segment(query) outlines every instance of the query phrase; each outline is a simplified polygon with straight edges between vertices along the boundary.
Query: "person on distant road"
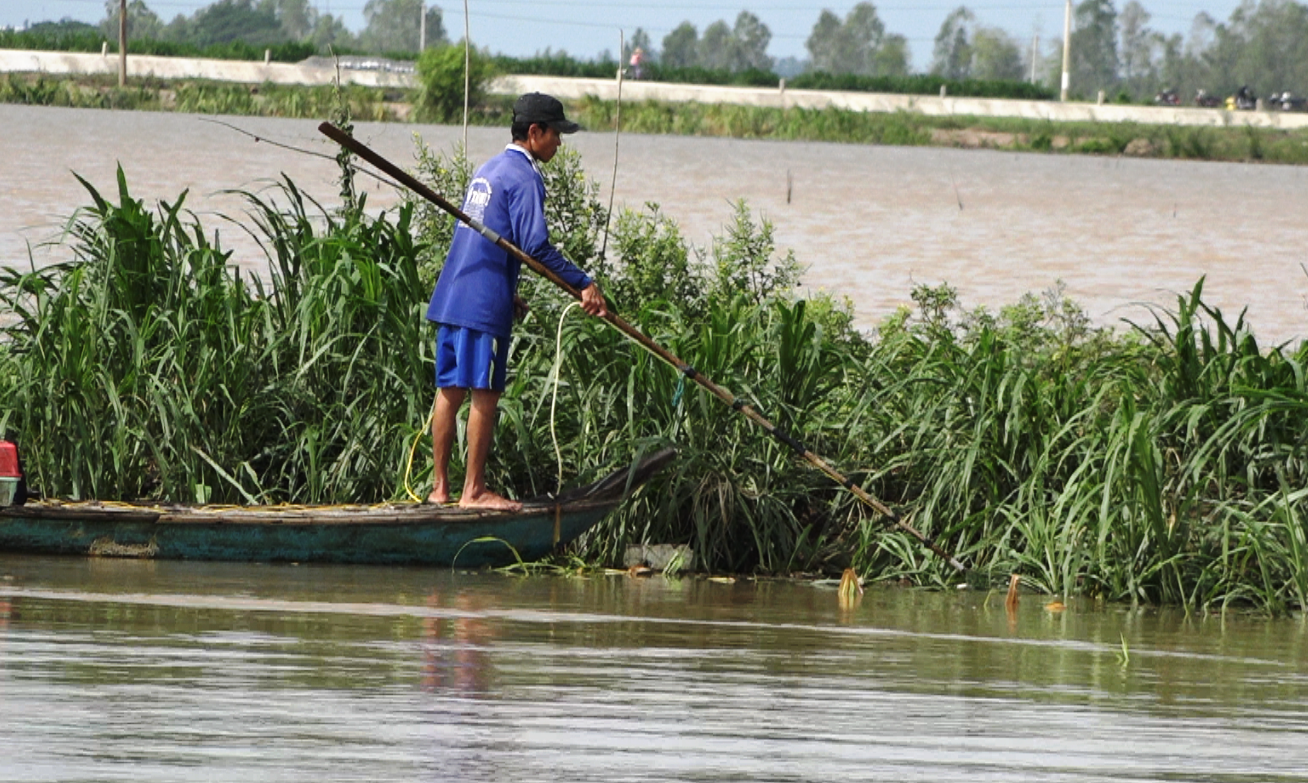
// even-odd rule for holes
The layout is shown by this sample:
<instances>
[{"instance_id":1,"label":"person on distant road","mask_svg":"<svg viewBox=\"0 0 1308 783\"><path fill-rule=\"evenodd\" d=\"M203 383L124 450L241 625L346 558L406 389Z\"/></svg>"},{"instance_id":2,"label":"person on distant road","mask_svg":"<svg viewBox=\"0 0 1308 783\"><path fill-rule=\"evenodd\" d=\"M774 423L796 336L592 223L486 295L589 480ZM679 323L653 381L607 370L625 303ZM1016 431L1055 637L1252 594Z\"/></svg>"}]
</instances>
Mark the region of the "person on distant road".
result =
<instances>
[{"instance_id":1,"label":"person on distant road","mask_svg":"<svg viewBox=\"0 0 1308 783\"><path fill-rule=\"evenodd\" d=\"M643 77L643 69L644 55L642 47L636 47L632 53L629 60L631 78L639 80Z\"/></svg>"},{"instance_id":2,"label":"person on distant road","mask_svg":"<svg viewBox=\"0 0 1308 783\"><path fill-rule=\"evenodd\" d=\"M488 489L485 475L499 399L505 387L507 360L513 320L526 314L526 305L516 294L522 262L460 221L428 307L427 319L438 324L435 367L437 391L432 422L434 471L429 503L444 504L451 500L448 470L460 407L471 391L471 404L467 429L467 471L458 506L515 511L522 505ZM556 273L560 278L581 292L581 305L589 315L607 316L605 299L594 281L550 244L544 209L546 191L537 165L551 160L562 143L562 135L576 132L580 127L566 118L562 104L552 96L529 92L515 102L510 145L475 172L464 201L462 210Z\"/></svg>"}]
</instances>

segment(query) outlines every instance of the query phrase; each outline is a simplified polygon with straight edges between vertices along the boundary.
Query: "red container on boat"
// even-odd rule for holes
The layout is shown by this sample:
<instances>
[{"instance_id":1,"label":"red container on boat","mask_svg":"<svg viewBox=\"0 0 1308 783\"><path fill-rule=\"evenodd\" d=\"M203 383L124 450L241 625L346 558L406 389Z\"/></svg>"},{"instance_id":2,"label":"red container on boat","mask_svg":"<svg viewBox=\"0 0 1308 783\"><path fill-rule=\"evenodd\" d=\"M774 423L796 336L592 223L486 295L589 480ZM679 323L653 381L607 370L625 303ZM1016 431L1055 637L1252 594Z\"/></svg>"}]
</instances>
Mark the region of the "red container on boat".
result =
<instances>
[{"instance_id":1,"label":"red container on boat","mask_svg":"<svg viewBox=\"0 0 1308 783\"><path fill-rule=\"evenodd\" d=\"M16 444L6 441L0 440L0 478L21 478L21 473L18 466L18 456Z\"/></svg>"}]
</instances>

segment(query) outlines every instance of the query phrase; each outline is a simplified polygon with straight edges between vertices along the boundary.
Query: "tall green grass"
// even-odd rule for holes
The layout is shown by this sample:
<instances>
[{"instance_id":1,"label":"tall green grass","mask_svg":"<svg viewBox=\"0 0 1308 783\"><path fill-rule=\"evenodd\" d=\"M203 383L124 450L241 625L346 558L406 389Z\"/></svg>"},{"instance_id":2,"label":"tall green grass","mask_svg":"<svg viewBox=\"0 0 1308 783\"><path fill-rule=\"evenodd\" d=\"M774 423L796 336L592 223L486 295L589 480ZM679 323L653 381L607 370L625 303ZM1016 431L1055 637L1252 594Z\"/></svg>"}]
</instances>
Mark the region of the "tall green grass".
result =
<instances>
[{"instance_id":1,"label":"tall green grass","mask_svg":"<svg viewBox=\"0 0 1308 783\"><path fill-rule=\"evenodd\" d=\"M392 219L368 219L359 211L339 216L317 208L289 182L283 183L280 204L251 197L253 230L272 261L270 290L239 272L221 246L184 209L184 196L153 211L131 196L120 170L116 204L84 182L94 204L75 217L69 239L75 260L37 270L0 272L0 303L9 353L0 424L25 444L32 481L48 493L76 498L323 502L387 496L396 484L405 436L421 428L427 405L406 391L422 381L420 299L407 207Z\"/></svg>"},{"instance_id":2,"label":"tall green grass","mask_svg":"<svg viewBox=\"0 0 1308 783\"><path fill-rule=\"evenodd\" d=\"M557 243L598 277L619 313L703 373L751 404L981 572L1020 574L1051 594L1202 607L1251 605L1273 613L1304 605L1308 592L1306 347L1258 345L1242 313L1233 318L1204 303L1202 280L1153 320L1119 332L1098 329L1058 291L1025 298L995 313L965 309L948 286L913 290L914 303L869 335L854 329L849 304L824 297L796 298L801 269L743 203L710 247L691 247L656 205L616 216L606 243L607 213L574 152L565 149L546 169L549 219ZM371 501L403 496L406 479L420 491L431 478L425 421L431 404L431 331L422 314L452 231L451 218L418 203L373 217L361 193L344 209L324 209L288 181L271 197L250 197L246 227L265 249L270 271L256 279L237 273L229 253L184 208L184 196L151 209L131 196L121 173L115 202L85 182L92 203L74 219L67 241L75 259L46 269L0 272L0 433L23 443L33 481L49 494L77 497L273 502ZM592 562L615 562L628 543L687 542L713 571L776 573L836 572L851 565L870 578L943 585L955 579L950 569L737 414L601 322L581 315L549 284L528 276L521 291L534 309L516 332L490 473L493 484L521 498L585 481L664 443L680 447L677 463L588 536L576 552ZM417 173L439 191L455 197L471 175L466 159L419 150Z\"/></svg>"},{"instance_id":3,"label":"tall green grass","mask_svg":"<svg viewBox=\"0 0 1308 783\"><path fill-rule=\"evenodd\" d=\"M47 106L165 111L226 115L307 118L328 116L339 102L345 101L356 118L375 121L391 121L397 118L396 106L412 100L413 91L388 88L371 88L358 85L326 86L251 85L193 79L163 80L152 77L129 80L128 87L118 88L115 77L104 75L81 75L71 77L10 73L0 78L0 102Z\"/></svg>"}]
</instances>

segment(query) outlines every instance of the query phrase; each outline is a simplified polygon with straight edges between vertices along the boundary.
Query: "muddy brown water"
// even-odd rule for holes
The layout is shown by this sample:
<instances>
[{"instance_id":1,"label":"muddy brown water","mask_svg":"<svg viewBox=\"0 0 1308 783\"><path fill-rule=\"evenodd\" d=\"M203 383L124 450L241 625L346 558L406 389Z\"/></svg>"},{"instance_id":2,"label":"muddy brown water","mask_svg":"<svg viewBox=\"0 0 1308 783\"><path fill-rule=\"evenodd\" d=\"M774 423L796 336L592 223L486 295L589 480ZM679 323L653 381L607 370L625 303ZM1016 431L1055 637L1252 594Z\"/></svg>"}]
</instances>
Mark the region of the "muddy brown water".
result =
<instances>
[{"instance_id":1,"label":"muddy brown water","mask_svg":"<svg viewBox=\"0 0 1308 783\"><path fill-rule=\"evenodd\" d=\"M860 325L871 328L908 299L915 284L948 282L960 291L964 306L996 309L1029 292L1039 293L1061 282L1098 324L1152 321L1147 305L1171 305L1205 275L1208 299L1231 319L1247 306L1250 322L1263 344L1308 337L1308 167L1035 154L994 151L755 141L622 134L619 145L616 204L638 209L655 202L702 249L722 233L737 198L774 224L778 242L807 266L805 284L851 298ZM115 193L114 166L121 163L136 197L172 200L189 189L187 204L237 252L235 261L257 272L267 265L243 229L216 216L242 217L242 201L224 191L265 187L283 173L328 205L336 198L332 161L285 150L192 115L0 106L0 122L4 122L0 264L27 264L27 245L55 236L71 211L90 202L71 172L79 173L108 195ZM359 123L357 135L397 162L412 163L414 133L444 152L462 137L461 129L439 126ZM317 121L249 118L224 118L258 137L330 155L336 151L316 130ZM569 138L607 202L614 164L614 134L585 132ZM506 130L477 128L469 132L470 157L481 161L507 142ZM373 184L369 202L379 208L395 204L396 194ZM41 264L68 251L36 248Z\"/></svg>"},{"instance_id":2,"label":"muddy brown water","mask_svg":"<svg viewBox=\"0 0 1308 783\"><path fill-rule=\"evenodd\" d=\"M176 563L0 555L0 781L341 780L592 781L1308 781L1308 626L1303 618L1216 617L1077 602L1058 613L1031 595L1010 616L998 595L873 589L852 612L839 609L834 588L798 583L611 577L524 579L423 569ZM849 296L867 327L905 301L914 283L949 281L971 305L999 306L1060 279L1101 324L1149 316L1140 303L1165 303L1206 273L1212 301L1231 312L1246 306L1264 342L1304 336L1306 168L623 135L616 197L620 204L659 203L697 245L708 245L741 197L775 223L778 240L809 267L805 283ZM136 197L173 199L189 188L188 203L252 271L264 266L252 241L219 215L241 216L241 201L224 190L262 187L281 172L332 204L334 165L248 138L193 116L0 106L5 128L0 263L26 264L27 245L49 238L86 198L73 170L111 196L119 162ZM414 131L442 150L462 135L454 128L361 124L359 135L396 161L411 161ZM311 121L228 119L263 138L331 154ZM589 132L570 139L607 192L613 157L613 135ZM504 131L473 129L470 153L479 160L503 146ZM396 195L379 188L369 198L376 208L395 204ZM67 251L35 247L39 264Z\"/></svg>"},{"instance_id":3,"label":"muddy brown water","mask_svg":"<svg viewBox=\"0 0 1308 783\"><path fill-rule=\"evenodd\" d=\"M1303 618L1198 617L1176 612L1079 603L1052 612L1041 597L1027 595L1010 616L1000 595L873 588L854 609L840 610L835 587L801 583L598 576L525 578L430 569L184 563L0 555L0 778L7 781L352 780L568 781L1308 781L1308 635Z\"/></svg>"}]
</instances>

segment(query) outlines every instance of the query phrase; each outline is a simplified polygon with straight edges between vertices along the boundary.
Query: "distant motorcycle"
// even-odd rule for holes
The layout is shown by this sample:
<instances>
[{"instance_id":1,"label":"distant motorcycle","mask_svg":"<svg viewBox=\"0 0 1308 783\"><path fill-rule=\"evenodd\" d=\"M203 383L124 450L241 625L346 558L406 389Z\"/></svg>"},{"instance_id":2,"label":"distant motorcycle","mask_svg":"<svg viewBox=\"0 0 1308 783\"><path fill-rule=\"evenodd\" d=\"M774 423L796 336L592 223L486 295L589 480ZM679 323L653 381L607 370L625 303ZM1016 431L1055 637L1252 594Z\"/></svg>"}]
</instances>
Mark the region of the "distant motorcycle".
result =
<instances>
[{"instance_id":1,"label":"distant motorcycle","mask_svg":"<svg viewBox=\"0 0 1308 783\"><path fill-rule=\"evenodd\" d=\"M1288 90L1280 93L1274 93L1265 101L1265 106L1270 109L1275 109L1283 111L1303 111L1308 110L1308 99L1295 97Z\"/></svg>"},{"instance_id":2,"label":"distant motorcycle","mask_svg":"<svg viewBox=\"0 0 1308 783\"><path fill-rule=\"evenodd\" d=\"M1178 106L1181 104L1181 100L1176 90L1172 89L1166 89L1156 94L1154 99L1155 105L1165 105Z\"/></svg>"},{"instance_id":3,"label":"distant motorcycle","mask_svg":"<svg viewBox=\"0 0 1308 783\"><path fill-rule=\"evenodd\" d=\"M1198 89L1196 93L1194 101L1195 105L1201 107L1214 108L1221 107L1223 103L1221 98L1208 94L1204 89Z\"/></svg>"},{"instance_id":4,"label":"distant motorcycle","mask_svg":"<svg viewBox=\"0 0 1308 783\"><path fill-rule=\"evenodd\" d=\"M1252 110L1256 108L1257 104L1257 100L1252 91L1248 86L1242 86L1235 95L1228 97L1225 101L1227 110Z\"/></svg>"}]
</instances>

